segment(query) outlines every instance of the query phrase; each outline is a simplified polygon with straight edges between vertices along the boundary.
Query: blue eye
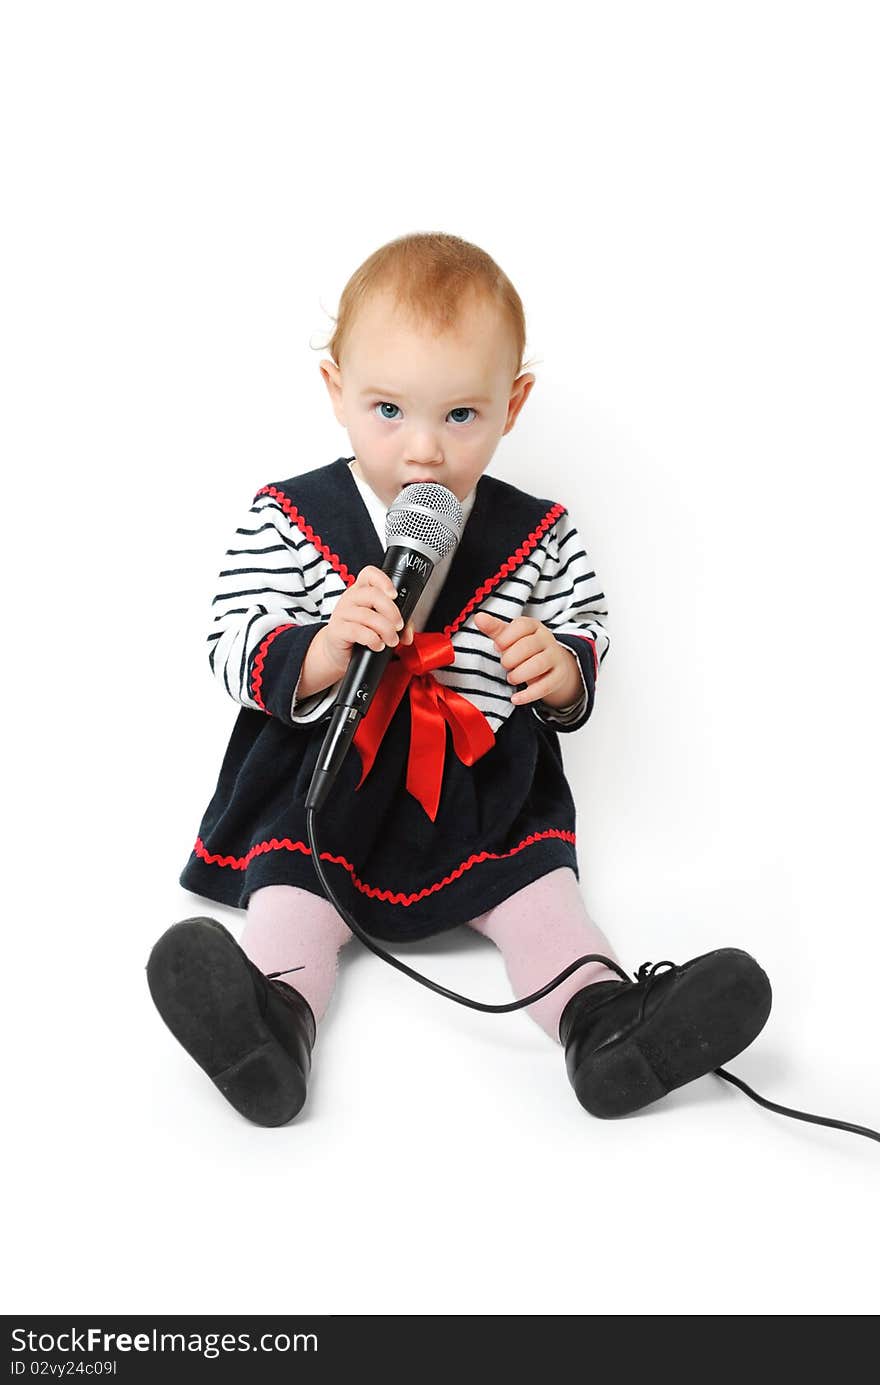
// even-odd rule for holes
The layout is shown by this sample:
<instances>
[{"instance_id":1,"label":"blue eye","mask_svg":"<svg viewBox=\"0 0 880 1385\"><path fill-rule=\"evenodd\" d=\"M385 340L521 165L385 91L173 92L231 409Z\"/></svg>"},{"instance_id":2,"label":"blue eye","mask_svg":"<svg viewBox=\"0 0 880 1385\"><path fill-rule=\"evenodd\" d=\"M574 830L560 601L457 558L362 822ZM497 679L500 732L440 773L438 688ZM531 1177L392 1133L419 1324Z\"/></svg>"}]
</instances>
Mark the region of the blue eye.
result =
<instances>
[{"instance_id":1,"label":"blue eye","mask_svg":"<svg viewBox=\"0 0 880 1385\"><path fill-rule=\"evenodd\" d=\"M389 401L380 401L373 408L381 411L388 410L392 413L381 412L378 416L387 421L397 421L393 411L399 412L399 407ZM469 406L460 406L450 411L450 417L471 413L476 418L477 410ZM455 423L467 423L473 421L465 418L454 418Z\"/></svg>"}]
</instances>

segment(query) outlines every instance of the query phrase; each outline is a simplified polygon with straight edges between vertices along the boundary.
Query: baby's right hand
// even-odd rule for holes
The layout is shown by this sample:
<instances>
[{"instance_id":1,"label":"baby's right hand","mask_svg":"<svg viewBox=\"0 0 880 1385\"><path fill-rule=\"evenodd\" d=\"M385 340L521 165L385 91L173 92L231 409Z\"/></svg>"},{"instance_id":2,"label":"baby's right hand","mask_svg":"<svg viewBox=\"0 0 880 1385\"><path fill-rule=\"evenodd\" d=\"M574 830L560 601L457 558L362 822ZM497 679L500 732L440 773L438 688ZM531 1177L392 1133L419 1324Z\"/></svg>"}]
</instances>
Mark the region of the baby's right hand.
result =
<instances>
[{"instance_id":1,"label":"baby's right hand","mask_svg":"<svg viewBox=\"0 0 880 1385\"><path fill-rule=\"evenodd\" d=\"M404 626L395 598L396 594L390 578L377 566L367 565L360 571L354 583L342 593L323 632L324 647L329 659L344 673L348 666L354 645L359 644L378 651L386 647L412 643L413 629L411 621Z\"/></svg>"}]
</instances>

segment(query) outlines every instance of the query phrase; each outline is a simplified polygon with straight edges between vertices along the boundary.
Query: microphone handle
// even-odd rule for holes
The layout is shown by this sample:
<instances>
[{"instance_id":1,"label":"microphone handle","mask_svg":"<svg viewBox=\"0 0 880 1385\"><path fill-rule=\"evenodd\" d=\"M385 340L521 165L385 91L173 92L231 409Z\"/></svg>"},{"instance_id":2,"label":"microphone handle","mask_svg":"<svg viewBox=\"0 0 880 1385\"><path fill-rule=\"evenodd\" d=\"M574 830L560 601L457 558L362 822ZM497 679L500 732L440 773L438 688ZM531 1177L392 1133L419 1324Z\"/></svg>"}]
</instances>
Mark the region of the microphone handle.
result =
<instances>
[{"instance_id":1,"label":"microphone handle","mask_svg":"<svg viewBox=\"0 0 880 1385\"><path fill-rule=\"evenodd\" d=\"M354 737L359 720L365 715L393 652L393 647L385 646L378 651L362 646L356 646L339 690L306 798L305 808L320 808L326 797ZM398 592L395 600L405 625L413 613L434 567L433 561L410 547L392 545L385 553L382 570L391 580Z\"/></svg>"}]
</instances>

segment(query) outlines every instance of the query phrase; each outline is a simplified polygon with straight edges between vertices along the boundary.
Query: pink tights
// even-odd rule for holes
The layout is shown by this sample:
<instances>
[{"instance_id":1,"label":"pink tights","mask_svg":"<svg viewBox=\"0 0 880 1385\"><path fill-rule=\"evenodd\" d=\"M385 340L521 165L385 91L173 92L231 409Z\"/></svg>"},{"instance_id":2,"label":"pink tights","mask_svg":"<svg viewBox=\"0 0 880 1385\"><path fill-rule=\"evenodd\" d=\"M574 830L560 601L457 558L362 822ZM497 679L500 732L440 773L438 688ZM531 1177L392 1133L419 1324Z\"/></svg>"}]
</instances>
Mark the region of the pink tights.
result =
<instances>
[{"instance_id":1,"label":"pink tights","mask_svg":"<svg viewBox=\"0 0 880 1385\"><path fill-rule=\"evenodd\" d=\"M537 879L467 925L494 941L502 954L516 998L539 990L577 957L597 952L618 961L606 938L587 913L574 872L570 867L560 867ZM260 887L250 896L241 946L252 962L265 973L300 966L280 978L304 994L320 1023L335 985L339 949L354 936L328 900L290 884ZM622 978L599 962L583 965L545 997L526 1008L526 1012L556 1041L561 1012L572 995L592 982Z\"/></svg>"}]
</instances>

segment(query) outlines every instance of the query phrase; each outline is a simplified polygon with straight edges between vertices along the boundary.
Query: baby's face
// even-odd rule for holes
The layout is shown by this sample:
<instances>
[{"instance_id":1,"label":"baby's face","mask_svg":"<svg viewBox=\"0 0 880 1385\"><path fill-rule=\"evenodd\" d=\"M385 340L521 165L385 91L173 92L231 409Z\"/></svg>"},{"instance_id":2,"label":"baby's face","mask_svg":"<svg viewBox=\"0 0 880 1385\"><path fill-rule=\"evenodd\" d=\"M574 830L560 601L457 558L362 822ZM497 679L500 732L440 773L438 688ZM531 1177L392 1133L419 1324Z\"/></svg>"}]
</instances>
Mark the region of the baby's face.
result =
<instances>
[{"instance_id":1,"label":"baby's face","mask_svg":"<svg viewBox=\"0 0 880 1385\"><path fill-rule=\"evenodd\" d=\"M461 500L467 496L491 460L500 438L510 430L536 378L525 373L512 382L514 352L511 334L497 305L477 300L462 305L455 327L440 336L396 308L391 294L375 292L362 306L346 343L339 368L328 360L319 363L338 420L348 432L359 472L387 507L407 482L430 480L446 486Z\"/></svg>"}]
</instances>

